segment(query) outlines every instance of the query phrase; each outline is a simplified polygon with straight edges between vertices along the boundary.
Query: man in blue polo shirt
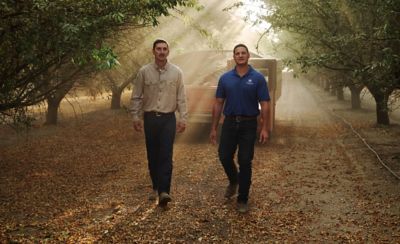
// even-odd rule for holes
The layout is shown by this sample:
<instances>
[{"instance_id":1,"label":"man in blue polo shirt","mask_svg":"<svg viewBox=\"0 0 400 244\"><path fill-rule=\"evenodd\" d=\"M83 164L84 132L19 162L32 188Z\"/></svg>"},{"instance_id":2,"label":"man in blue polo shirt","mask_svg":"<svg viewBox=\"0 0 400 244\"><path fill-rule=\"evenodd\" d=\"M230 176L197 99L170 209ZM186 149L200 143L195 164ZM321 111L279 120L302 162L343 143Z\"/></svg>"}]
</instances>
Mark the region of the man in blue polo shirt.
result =
<instances>
[{"instance_id":1,"label":"man in blue polo shirt","mask_svg":"<svg viewBox=\"0 0 400 244\"><path fill-rule=\"evenodd\" d=\"M233 50L233 57L236 64L235 68L225 73L220 77L216 93L216 99L213 106L212 117L212 125L210 135L210 141L216 145L217 130L222 110L225 116L222 128L218 153L221 162L229 181L229 184L226 190L225 197L230 198L238 192L237 201L238 211L244 213L248 211L248 197L251 183L252 169L252 163L254 152L254 147L257 135L257 116L261 115L262 122L259 137L259 143L265 143L269 136L268 122L270 99L266 81L263 75L251 67L248 63L250 56L247 46L243 44L237 44ZM234 156L238 148L237 158L239 171L234 161ZM260 103L261 112L259 108Z\"/></svg>"}]
</instances>

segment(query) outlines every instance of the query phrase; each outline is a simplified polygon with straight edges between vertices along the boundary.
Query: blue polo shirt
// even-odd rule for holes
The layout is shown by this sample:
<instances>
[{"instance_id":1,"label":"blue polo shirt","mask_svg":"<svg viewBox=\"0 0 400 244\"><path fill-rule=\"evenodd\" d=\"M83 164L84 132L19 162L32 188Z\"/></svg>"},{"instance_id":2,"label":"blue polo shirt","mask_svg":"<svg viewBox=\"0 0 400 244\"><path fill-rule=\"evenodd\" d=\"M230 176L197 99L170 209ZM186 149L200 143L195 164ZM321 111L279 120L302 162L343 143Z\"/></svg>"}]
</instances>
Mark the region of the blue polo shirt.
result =
<instances>
[{"instance_id":1,"label":"blue polo shirt","mask_svg":"<svg viewBox=\"0 0 400 244\"><path fill-rule=\"evenodd\" d=\"M247 116L255 116L259 115L259 101L269 101L270 99L267 83L263 75L250 66L249 65L249 70L242 78L238 75L235 68L223 74L219 80L216 92L216 97L225 99L225 104L223 112L225 116L232 116L236 115Z\"/></svg>"}]
</instances>

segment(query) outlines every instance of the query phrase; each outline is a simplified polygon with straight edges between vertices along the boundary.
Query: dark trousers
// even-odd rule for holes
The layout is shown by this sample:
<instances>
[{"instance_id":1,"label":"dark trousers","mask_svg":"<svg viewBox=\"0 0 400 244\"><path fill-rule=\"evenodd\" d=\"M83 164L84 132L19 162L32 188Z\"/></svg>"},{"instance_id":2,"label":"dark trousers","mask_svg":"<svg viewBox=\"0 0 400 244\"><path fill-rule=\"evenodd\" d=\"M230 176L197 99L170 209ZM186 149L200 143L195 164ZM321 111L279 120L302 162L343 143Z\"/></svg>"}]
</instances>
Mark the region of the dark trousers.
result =
<instances>
[{"instance_id":1,"label":"dark trousers","mask_svg":"<svg viewBox=\"0 0 400 244\"><path fill-rule=\"evenodd\" d=\"M153 189L158 191L159 195L162 192L170 193L171 180L172 176L172 168L173 146L176 130L176 119L174 113L163 114L161 115L153 113L144 113L144 127L148 162L148 166L152 183Z\"/></svg>"},{"instance_id":2,"label":"dark trousers","mask_svg":"<svg viewBox=\"0 0 400 244\"><path fill-rule=\"evenodd\" d=\"M238 202L242 202L247 203L251 183L252 171L252 162L254 154L254 148L257 130L257 120L255 119L239 121L232 119L226 118L222 126L220 142L218 151L220 160L227 176L229 180L230 184L239 184L239 189ZM238 147L237 159L239 166L239 172L234 161L234 155Z\"/></svg>"}]
</instances>

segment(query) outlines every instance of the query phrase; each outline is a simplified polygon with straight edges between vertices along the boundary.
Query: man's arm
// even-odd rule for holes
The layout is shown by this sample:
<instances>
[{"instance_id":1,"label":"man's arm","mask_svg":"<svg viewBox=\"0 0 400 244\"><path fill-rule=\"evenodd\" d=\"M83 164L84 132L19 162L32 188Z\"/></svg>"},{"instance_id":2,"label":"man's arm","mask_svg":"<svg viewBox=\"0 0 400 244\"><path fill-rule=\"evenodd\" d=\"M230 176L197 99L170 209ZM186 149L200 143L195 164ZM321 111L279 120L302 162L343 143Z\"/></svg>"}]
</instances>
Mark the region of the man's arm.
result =
<instances>
[{"instance_id":1,"label":"man's arm","mask_svg":"<svg viewBox=\"0 0 400 244\"><path fill-rule=\"evenodd\" d=\"M140 69L133 83L134 87L132 91L131 100L130 112L131 112L133 118L134 128L137 131L142 131L142 127L141 116L143 101L143 95L144 81L142 73Z\"/></svg>"},{"instance_id":2,"label":"man's arm","mask_svg":"<svg viewBox=\"0 0 400 244\"><path fill-rule=\"evenodd\" d=\"M261 108L261 127L259 139L259 142L263 144L266 142L269 137L270 121L270 102L268 101L262 101L260 102Z\"/></svg>"},{"instance_id":3,"label":"man's arm","mask_svg":"<svg viewBox=\"0 0 400 244\"><path fill-rule=\"evenodd\" d=\"M187 118L187 111L186 98L186 94L183 79L183 77L182 72L179 77L178 83L177 100L177 106L180 117L180 118L177 124L177 132L179 133L184 132L186 128Z\"/></svg>"},{"instance_id":4,"label":"man's arm","mask_svg":"<svg viewBox=\"0 0 400 244\"><path fill-rule=\"evenodd\" d=\"M213 103L212 116L212 122L210 134L210 141L212 144L216 144L217 138L217 130L221 115L223 106L224 104L224 99L222 98L216 98L214 104Z\"/></svg>"}]
</instances>

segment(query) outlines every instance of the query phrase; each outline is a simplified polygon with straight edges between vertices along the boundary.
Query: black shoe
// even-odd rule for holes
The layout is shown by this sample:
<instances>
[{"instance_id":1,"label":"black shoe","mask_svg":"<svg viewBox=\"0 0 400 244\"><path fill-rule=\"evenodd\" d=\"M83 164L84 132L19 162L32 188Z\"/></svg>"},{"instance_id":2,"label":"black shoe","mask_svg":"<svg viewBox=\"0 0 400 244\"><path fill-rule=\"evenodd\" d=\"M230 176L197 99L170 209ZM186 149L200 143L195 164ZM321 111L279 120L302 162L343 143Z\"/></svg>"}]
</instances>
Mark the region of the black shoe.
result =
<instances>
[{"instance_id":1,"label":"black shoe","mask_svg":"<svg viewBox=\"0 0 400 244\"><path fill-rule=\"evenodd\" d=\"M159 206L164 207L166 207L169 201L170 202L172 200L169 194L165 192L162 192L159 196Z\"/></svg>"},{"instance_id":2,"label":"black shoe","mask_svg":"<svg viewBox=\"0 0 400 244\"><path fill-rule=\"evenodd\" d=\"M158 194L157 190L153 190L149 193L148 198L150 201L155 201L157 199L158 195Z\"/></svg>"},{"instance_id":3,"label":"black shoe","mask_svg":"<svg viewBox=\"0 0 400 244\"><path fill-rule=\"evenodd\" d=\"M247 213L249 211L249 207L247 203L239 202L237 204L237 209L239 213Z\"/></svg>"},{"instance_id":4,"label":"black shoe","mask_svg":"<svg viewBox=\"0 0 400 244\"><path fill-rule=\"evenodd\" d=\"M235 195L236 195L238 188L238 184L229 184L226 189L225 196L225 198L230 198L234 196Z\"/></svg>"}]
</instances>

